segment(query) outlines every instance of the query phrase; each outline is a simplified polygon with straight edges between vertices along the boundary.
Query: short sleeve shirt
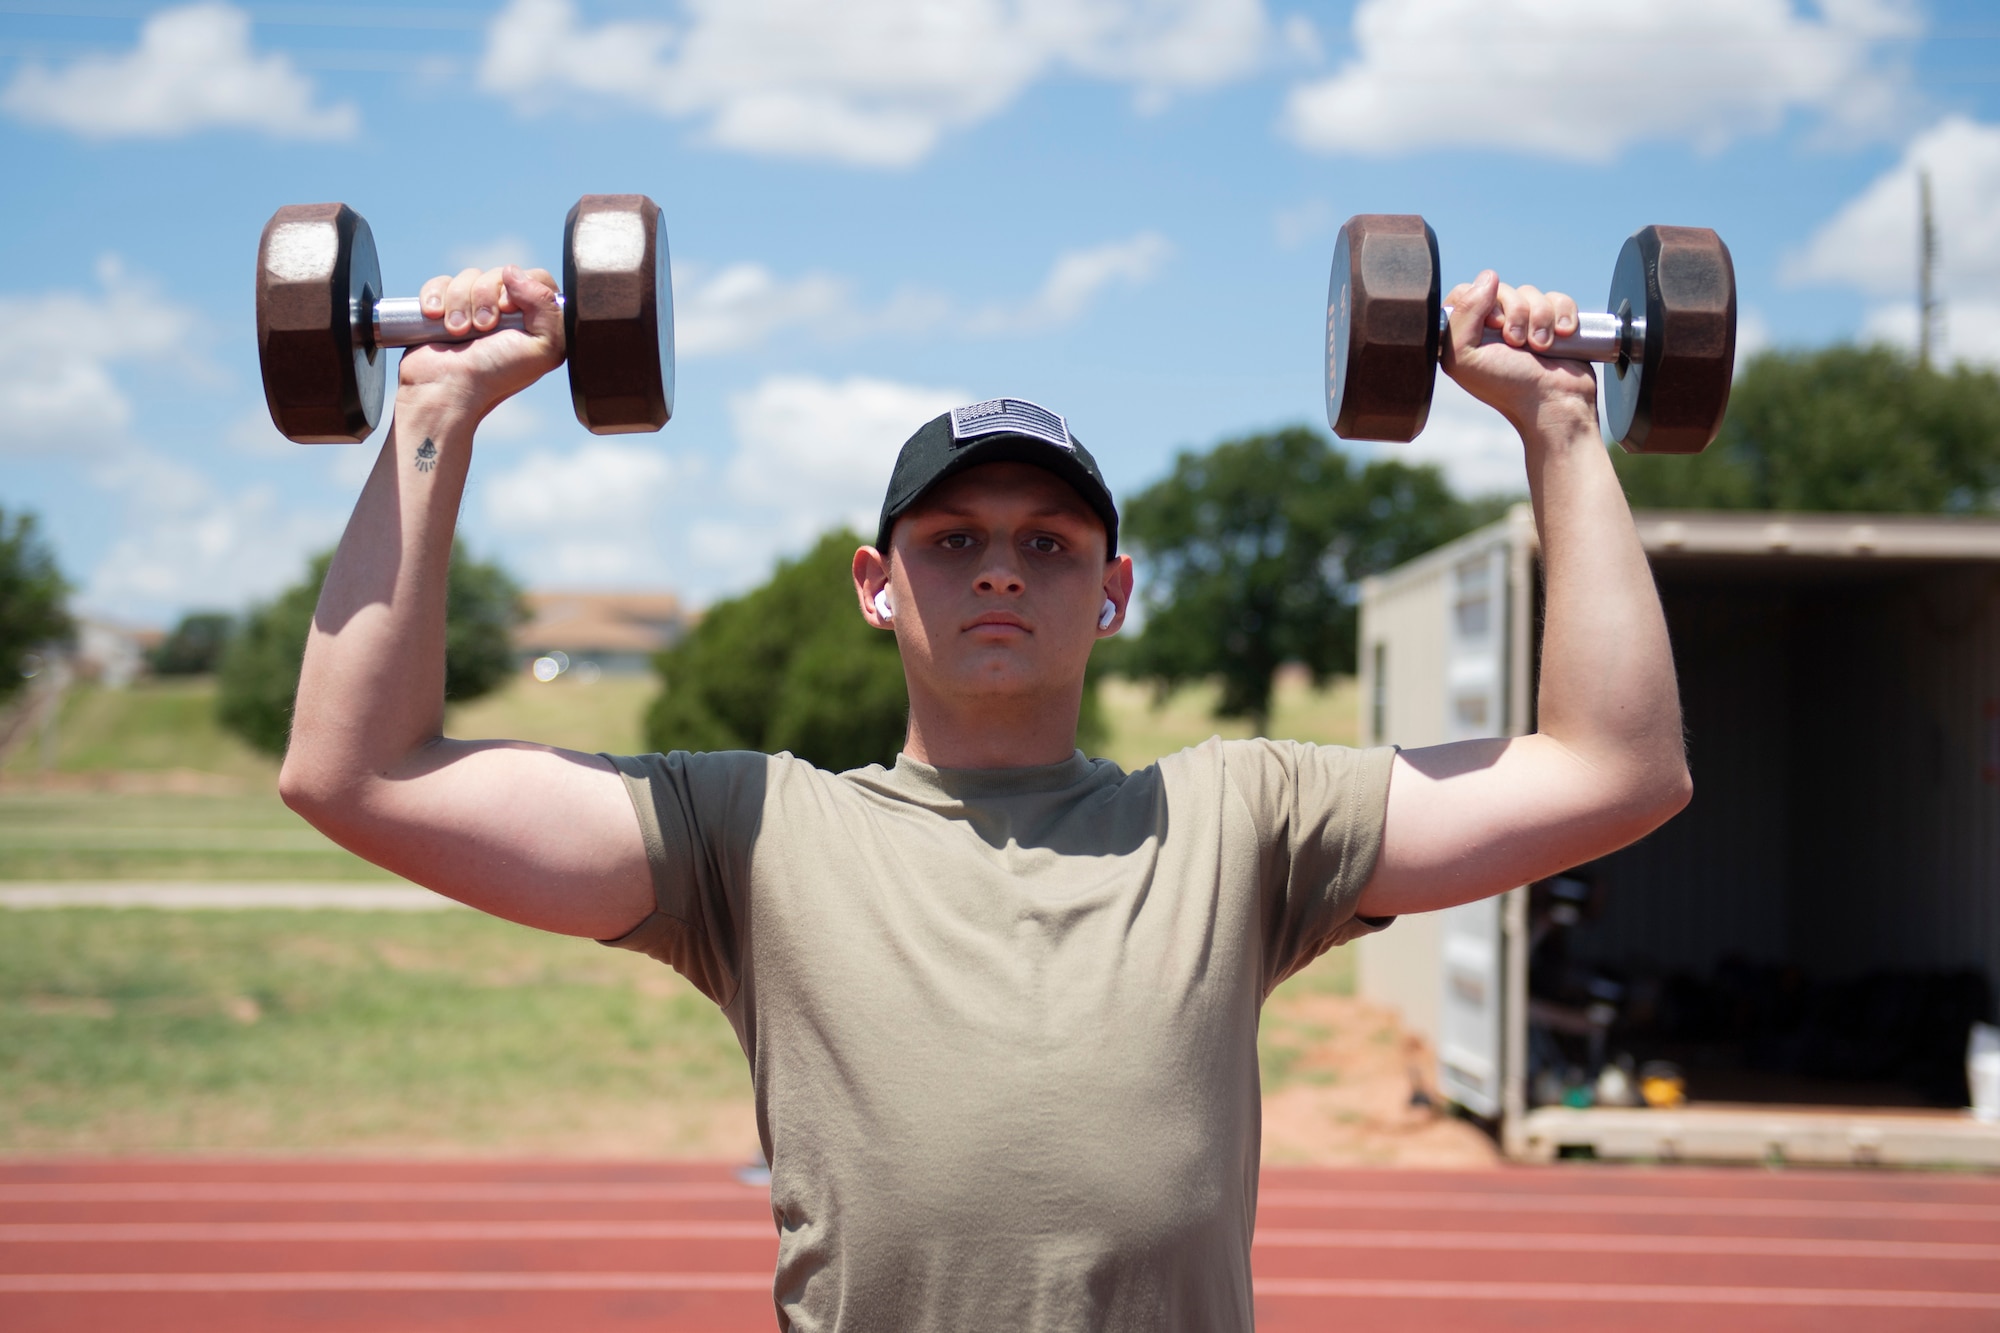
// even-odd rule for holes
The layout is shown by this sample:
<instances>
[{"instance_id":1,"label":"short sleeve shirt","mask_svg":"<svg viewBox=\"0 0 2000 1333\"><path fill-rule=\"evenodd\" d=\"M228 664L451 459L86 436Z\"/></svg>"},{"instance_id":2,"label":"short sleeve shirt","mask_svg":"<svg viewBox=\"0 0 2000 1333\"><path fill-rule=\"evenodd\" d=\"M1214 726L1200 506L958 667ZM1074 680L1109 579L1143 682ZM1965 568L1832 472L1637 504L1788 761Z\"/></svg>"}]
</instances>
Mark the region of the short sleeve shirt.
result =
<instances>
[{"instance_id":1,"label":"short sleeve shirt","mask_svg":"<svg viewBox=\"0 0 2000 1333\"><path fill-rule=\"evenodd\" d=\"M1252 1325L1249 1256L1260 1142L1256 1029L1261 1002L1278 982L1336 944L1382 925L1353 911L1378 854L1393 751L1214 739L1133 773L1080 754L1047 768L941 771L909 759L835 775L789 756L737 752L613 757L633 797L649 856L658 910L616 944L671 963L724 1009L749 1059L781 1246L774 1292L781 1327L799 1330L1248 1330Z\"/></svg>"}]
</instances>

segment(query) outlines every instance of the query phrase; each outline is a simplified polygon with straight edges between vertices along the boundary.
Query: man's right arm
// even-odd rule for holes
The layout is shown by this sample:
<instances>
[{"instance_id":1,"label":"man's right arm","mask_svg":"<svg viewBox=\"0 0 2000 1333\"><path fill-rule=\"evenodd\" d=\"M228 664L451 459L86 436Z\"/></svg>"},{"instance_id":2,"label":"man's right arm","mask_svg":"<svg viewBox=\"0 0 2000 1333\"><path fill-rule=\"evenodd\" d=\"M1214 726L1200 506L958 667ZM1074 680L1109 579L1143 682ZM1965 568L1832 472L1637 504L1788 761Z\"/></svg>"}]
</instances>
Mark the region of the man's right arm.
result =
<instances>
[{"instance_id":1,"label":"man's right arm","mask_svg":"<svg viewBox=\"0 0 2000 1333\"><path fill-rule=\"evenodd\" d=\"M561 363L562 319L548 274L497 270L425 284L426 313L488 330L503 310L521 309L528 328L405 352L391 429L330 566L308 640L280 789L285 802L337 843L387 869L481 910L543 930L602 939L624 934L652 911L653 896L643 840L621 777L599 757L516 741L456 741L443 736L447 572L477 422L497 404Z\"/></svg>"}]
</instances>

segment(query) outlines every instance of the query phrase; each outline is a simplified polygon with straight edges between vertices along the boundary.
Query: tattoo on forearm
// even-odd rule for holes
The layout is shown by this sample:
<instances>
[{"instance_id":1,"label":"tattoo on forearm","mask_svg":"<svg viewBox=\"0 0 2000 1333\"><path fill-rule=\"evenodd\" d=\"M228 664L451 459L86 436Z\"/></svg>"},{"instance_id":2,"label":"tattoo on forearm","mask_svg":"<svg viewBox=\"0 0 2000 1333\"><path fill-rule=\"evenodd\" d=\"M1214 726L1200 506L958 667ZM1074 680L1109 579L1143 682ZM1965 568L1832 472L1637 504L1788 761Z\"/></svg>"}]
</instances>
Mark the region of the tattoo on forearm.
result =
<instances>
[{"instance_id":1,"label":"tattoo on forearm","mask_svg":"<svg viewBox=\"0 0 2000 1333\"><path fill-rule=\"evenodd\" d=\"M432 439L426 437L415 451L414 458L414 465L419 472L427 473L433 469L436 464L439 452Z\"/></svg>"}]
</instances>

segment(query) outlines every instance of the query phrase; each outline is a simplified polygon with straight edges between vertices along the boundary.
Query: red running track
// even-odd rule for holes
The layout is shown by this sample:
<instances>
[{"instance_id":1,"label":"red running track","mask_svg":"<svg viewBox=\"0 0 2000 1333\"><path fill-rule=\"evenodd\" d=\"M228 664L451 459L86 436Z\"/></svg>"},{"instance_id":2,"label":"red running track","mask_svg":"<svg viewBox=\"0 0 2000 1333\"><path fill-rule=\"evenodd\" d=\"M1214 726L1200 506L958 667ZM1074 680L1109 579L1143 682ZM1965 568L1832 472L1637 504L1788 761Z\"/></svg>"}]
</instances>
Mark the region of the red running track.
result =
<instances>
[{"instance_id":1,"label":"red running track","mask_svg":"<svg viewBox=\"0 0 2000 1333\"><path fill-rule=\"evenodd\" d=\"M765 1193L716 1164L280 1162L19 1162L0 1165L0 1328L12 1333L141 1328L154 1331L373 1330L734 1333L775 1328L768 1287L775 1248ZM1254 1257L1260 1330L1520 1329L1937 1330L2000 1329L2000 1177L1576 1167L1451 1173L1273 1168L1265 1173Z\"/></svg>"}]
</instances>

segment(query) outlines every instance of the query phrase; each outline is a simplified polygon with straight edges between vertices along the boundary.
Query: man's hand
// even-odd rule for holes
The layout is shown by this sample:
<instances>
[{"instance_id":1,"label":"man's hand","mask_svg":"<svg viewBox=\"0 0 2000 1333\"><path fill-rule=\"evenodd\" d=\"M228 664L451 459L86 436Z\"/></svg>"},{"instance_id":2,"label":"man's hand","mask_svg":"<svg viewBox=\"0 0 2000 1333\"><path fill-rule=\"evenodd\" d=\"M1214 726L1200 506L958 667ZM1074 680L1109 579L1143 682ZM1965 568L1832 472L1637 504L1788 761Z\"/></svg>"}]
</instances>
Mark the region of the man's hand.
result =
<instances>
[{"instance_id":1,"label":"man's hand","mask_svg":"<svg viewBox=\"0 0 2000 1333\"><path fill-rule=\"evenodd\" d=\"M469 331L484 335L465 342L429 344L410 348L402 355L399 388L425 396L435 393L476 420L562 363L564 356L564 322L552 275L545 269L524 270L512 265L483 271L469 268L454 276L436 276L424 284L419 295L425 317L440 320L448 332L458 337ZM494 331L502 315L520 311L526 329Z\"/></svg>"},{"instance_id":2,"label":"man's hand","mask_svg":"<svg viewBox=\"0 0 2000 1333\"><path fill-rule=\"evenodd\" d=\"M1596 423L1596 378L1591 364L1522 354L1547 350L1556 336L1573 334L1578 327L1576 302L1566 294L1504 284L1488 269L1471 282L1455 286L1444 300L1451 307L1450 334L1443 351L1442 367L1473 396L1498 410L1525 437L1579 416ZM1505 342L1482 345L1481 338L1487 329L1499 330Z\"/></svg>"}]
</instances>

